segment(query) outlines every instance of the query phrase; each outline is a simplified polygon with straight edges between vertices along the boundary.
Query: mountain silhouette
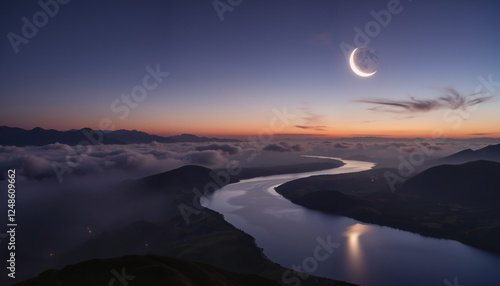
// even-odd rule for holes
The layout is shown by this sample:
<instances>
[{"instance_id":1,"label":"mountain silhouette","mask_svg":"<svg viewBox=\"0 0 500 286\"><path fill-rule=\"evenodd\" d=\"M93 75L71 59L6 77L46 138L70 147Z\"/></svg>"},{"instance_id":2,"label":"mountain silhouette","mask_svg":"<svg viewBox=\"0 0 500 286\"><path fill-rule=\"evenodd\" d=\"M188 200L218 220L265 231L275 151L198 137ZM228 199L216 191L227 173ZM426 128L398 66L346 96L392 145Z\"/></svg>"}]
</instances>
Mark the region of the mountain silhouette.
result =
<instances>
[{"instance_id":1,"label":"mountain silhouette","mask_svg":"<svg viewBox=\"0 0 500 286\"><path fill-rule=\"evenodd\" d=\"M470 149L463 150L459 152L453 154L439 159L437 159L435 163L439 164L460 164L465 163L471 161L484 160L495 161L500 162L500 143L495 145L489 145L483 148L479 149L475 151Z\"/></svg>"},{"instance_id":2,"label":"mountain silhouette","mask_svg":"<svg viewBox=\"0 0 500 286\"><path fill-rule=\"evenodd\" d=\"M423 196L427 196L454 199L464 199L476 201L500 200L500 163L484 160L480 160L458 165L442 165L430 168L418 174L404 182L400 189L401 192L417 194ZM472 151L466 150L458 153L463 158ZM490 148L482 152L487 153L496 149Z\"/></svg>"},{"instance_id":3,"label":"mountain silhouette","mask_svg":"<svg viewBox=\"0 0 500 286\"><path fill-rule=\"evenodd\" d=\"M155 135L151 135L147 133L141 131L120 129L115 131L109 132L107 134L108 137L118 140L127 144L140 143L149 143L153 141L160 143L172 143L179 142L175 140L168 137L164 137Z\"/></svg>"},{"instance_id":4,"label":"mountain silhouette","mask_svg":"<svg viewBox=\"0 0 500 286\"><path fill-rule=\"evenodd\" d=\"M5 146L9 145L21 147L28 146L40 146L57 143L65 144L69 145L90 144L94 145L99 144L124 144L147 143L155 142L162 143L191 142L195 142L199 143L206 142L239 142L239 140L233 139L224 139L203 137L199 137L195 135L185 134L167 137L153 135L143 132L135 130L130 131L124 129L113 131L108 131L94 130L90 128L74 129L66 131L60 131L52 129L47 130L37 127L30 130L14 127L0 126L0 144Z\"/></svg>"},{"instance_id":5,"label":"mountain silhouette","mask_svg":"<svg viewBox=\"0 0 500 286\"><path fill-rule=\"evenodd\" d=\"M152 221L132 218L128 224L108 228L91 238L77 245L58 257L58 266L76 264L73 272L69 272L69 265L59 271L51 270L40 274L33 282L59 282L66 274L73 277L86 276L93 272L94 267L119 261L120 268L125 267L132 276L132 269L137 269L138 264L153 261L151 265L142 265L143 268L163 268L152 276L175 278L178 272L181 280L158 280L162 281L179 281L164 285L249 285L243 283L254 281L256 285L274 285L269 279L280 282L284 273L290 270L270 261L256 244L254 238L225 221L223 215L199 205L200 197L210 185L209 191L215 190L214 186L220 187L229 181L212 170L201 166L189 165L172 170L135 180L127 180L117 185L109 194L107 199L99 198L107 213L112 214L116 208L147 209L159 214L159 219ZM353 285L348 283L311 276L307 280L301 281L301 285ZM199 274L207 280L196 280L186 273ZM129 285L162 285L164 284L135 284L132 280ZM100 272L111 279L109 266L107 272ZM225 277L233 280L223 280L218 273L223 273ZM156 203L154 208L150 203L153 199ZM42 284L18 284L22 285L44 285ZM255 277L254 275L262 276L268 279ZM47 281L41 277L51 277ZM178 260L189 260L184 262Z\"/></svg>"},{"instance_id":6,"label":"mountain silhouette","mask_svg":"<svg viewBox=\"0 0 500 286\"><path fill-rule=\"evenodd\" d=\"M72 145L85 144L89 145L97 142L101 144L124 144L123 142L109 137L101 132L102 138L95 133L93 133L91 128L83 128L79 130L63 131L59 131L51 129L47 130L37 127L30 130L0 126L0 145L11 145L20 147L27 146L40 146L57 143Z\"/></svg>"},{"instance_id":7,"label":"mountain silhouette","mask_svg":"<svg viewBox=\"0 0 500 286\"><path fill-rule=\"evenodd\" d=\"M238 181L232 177L224 178L219 177L212 169L196 165L186 165L173 170L153 175L137 180L127 180L118 185L123 189L121 190L141 195L147 193L156 193L161 192L164 194L177 195L175 196L189 195L185 199L189 200L194 194L192 189L198 189L201 193L205 191L206 186L210 185L209 191L214 191L216 186L219 188L225 186L226 184Z\"/></svg>"}]
</instances>

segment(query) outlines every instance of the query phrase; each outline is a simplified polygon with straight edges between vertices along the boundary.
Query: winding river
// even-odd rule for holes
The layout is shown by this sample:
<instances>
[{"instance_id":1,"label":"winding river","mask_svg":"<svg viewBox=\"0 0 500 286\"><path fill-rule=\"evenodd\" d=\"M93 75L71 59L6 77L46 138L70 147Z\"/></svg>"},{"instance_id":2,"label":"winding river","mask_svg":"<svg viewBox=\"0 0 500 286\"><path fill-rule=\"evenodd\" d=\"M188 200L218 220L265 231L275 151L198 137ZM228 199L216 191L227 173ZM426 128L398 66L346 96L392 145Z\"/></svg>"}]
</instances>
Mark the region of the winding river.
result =
<instances>
[{"instance_id":1,"label":"winding river","mask_svg":"<svg viewBox=\"0 0 500 286\"><path fill-rule=\"evenodd\" d=\"M365 286L412 285L477 286L500 286L500 256L468 246L456 241L423 237L417 234L360 222L349 218L322 213L293 204L274 191L275 187L291 180L315 175L336 174L364 171L373 167L374 163L348 160L342 160L346 164L342 167L322 171L270 176L250 179L229 185L202 199L203 205L224 215L225 219L236 227L253 236L268 258L286 267L294 268L318 276L341 280ZM284 273L283 281L295 285L306 277L298 277L290 273ZM327 159L339 159L328 157L321 157Z\"/></svg>"}]
</instances>

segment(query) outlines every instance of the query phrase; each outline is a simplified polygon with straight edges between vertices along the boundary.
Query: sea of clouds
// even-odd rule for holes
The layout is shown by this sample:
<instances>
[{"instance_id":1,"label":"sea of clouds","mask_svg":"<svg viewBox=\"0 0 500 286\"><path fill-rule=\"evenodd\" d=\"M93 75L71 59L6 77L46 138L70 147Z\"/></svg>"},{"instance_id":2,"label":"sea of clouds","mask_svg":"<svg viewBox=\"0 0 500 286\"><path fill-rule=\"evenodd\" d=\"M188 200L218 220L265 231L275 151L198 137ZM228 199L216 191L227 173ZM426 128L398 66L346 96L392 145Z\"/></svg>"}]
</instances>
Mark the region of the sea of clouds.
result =
<instances>
[{"instance_id":1,"label":"sea of clouds","mask_svg":"<svg viewBox=\"0 0 500 286\"><path fill-rule=\"evenodd\" d=\"M308 161L302 155L318 155L344 158L356 155L363 155L375 158L393 158L426 148L433 157L445 156L469 148L474 150L486 146L492 142L465 140L429 140L365 138L348 138L350 139L312 140L278 140L259 145L249 142L215 143L162 143L152 142L147 144L111 145L97 145L76 147L58 143L42 146L17 147L13 146L0 146L0 170L4 180L7 169L15 168L18 175L28 180L56 179L56 172L53 166L64 166L68 168L62 178L80 177L90 174L117 174L121 173L129 178L136 178L170 170L184 165L193 164L215 169L225 167L229 163L237 163L242 167L252 167L294 164L302 163Z\"/></svg>"}]
</instances>

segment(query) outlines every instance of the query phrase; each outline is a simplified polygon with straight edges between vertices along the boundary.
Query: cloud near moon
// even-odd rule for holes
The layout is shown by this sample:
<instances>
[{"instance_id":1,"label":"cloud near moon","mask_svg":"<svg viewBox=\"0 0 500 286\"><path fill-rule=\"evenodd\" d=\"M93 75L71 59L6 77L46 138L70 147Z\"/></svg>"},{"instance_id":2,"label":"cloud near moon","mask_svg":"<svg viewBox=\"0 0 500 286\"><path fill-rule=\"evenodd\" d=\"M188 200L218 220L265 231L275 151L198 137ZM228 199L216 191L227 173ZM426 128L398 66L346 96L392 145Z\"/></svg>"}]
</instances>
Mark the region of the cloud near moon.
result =
<instances>
[{"instance_id":1,"label":"cloud near moon","mask_svg":"<svg viewBox=\"0 0 500 286\"><path fill-rule=\"evenodd\" d=\"M470 107L491 99L492 96L477 97L477 93L467 95L463 95L453 88L444 88L444 94L435 99L427 99L425 100L412 97L408 100L371 99L355 100L355 102L368 103L378 105L369 109L371 110L396 113L412 112L410 113L421 112L426 112L438 109L448 109L455 110L460 109L464 110Z\"/></svg>"}]
</instances>

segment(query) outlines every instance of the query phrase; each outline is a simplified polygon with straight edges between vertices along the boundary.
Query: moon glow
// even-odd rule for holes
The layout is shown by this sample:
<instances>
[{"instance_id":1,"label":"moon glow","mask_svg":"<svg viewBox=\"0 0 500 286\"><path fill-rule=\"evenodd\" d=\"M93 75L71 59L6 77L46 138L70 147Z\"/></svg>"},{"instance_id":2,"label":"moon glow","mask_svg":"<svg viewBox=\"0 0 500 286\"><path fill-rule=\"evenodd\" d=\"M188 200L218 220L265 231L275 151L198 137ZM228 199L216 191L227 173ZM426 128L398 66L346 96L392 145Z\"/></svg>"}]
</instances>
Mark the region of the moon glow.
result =
<instances>
[{"instance_id":1,"label":"moon glow","mask_svg":"<svg viewBox=\"0 0 500 286\"><path fill-rule=\"evenodd\" d=\"M358 48L354 49L350 56L349 62L351 68L353 72L359 76L364 77L368 77L373 75L376 73L378 66L378 57L374 49L366 47Z\"/></svg>"}]
</instances>

